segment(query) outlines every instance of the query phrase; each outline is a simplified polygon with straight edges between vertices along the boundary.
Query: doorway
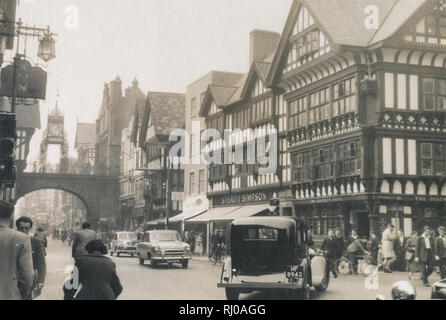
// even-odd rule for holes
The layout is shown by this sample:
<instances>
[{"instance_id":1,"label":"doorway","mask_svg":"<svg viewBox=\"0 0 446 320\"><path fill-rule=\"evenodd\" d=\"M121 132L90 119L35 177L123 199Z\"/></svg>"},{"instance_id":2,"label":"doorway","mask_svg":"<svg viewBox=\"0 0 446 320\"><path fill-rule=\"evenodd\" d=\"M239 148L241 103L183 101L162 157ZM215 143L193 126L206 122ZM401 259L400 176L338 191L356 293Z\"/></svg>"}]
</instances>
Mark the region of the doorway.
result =
<instances>
[{"instance_id":1,"label":"doorway","mask_svg":"<svg viewBox=\"0 0 446 320\"><path fill-rule=\"evenodd\" d=\"M364 236L369 237L370 231L370 221L368 216L368 212L358 212L356 213L357 217L357 225L359 236Z\"/></svg>"}]
</instances>

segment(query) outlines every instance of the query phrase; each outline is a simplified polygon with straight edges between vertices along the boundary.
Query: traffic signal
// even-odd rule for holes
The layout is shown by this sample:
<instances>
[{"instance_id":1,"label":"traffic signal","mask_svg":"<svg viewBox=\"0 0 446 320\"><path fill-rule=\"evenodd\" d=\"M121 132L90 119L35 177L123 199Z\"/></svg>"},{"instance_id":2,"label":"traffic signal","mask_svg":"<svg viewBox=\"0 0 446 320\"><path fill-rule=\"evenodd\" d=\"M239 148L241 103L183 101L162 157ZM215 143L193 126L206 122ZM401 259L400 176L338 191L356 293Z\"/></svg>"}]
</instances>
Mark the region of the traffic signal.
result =
<instances>
[{"instance_id":1,"label":"traffic signal","mask_svg":"<svg viewBox=\"0 0 446 320\"><path fill-rule=\"evenodd\" d=\"M5 113L0 113L0 181L9 181L13 182L15 178L14 153L15 148L16 130L16 123L15 114Z\"/></svg>"}]
</instances>

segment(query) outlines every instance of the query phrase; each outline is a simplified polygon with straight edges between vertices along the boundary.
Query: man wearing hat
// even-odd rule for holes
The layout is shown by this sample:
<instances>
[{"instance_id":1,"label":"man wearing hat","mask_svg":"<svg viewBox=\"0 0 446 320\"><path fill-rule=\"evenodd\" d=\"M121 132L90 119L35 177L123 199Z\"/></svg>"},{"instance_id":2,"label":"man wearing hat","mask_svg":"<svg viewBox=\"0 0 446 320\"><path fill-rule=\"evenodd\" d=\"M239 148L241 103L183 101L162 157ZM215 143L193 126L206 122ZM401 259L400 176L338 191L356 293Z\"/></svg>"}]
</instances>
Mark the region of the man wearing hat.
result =
<instances>
[{"instance_id":1,"label":"man wearing hat","mask_svg":"<svg viewBox=\"0 0 446 320\"><path fill-rule=\"evenodd\" d=\"M433 273L434 265L435 249L434 240L431 236L432 227L426 226L425 225L423 234L417 239L415 254L415 262L418 262L420 266L423 283L425 286L429 286L428 277Z\"/></svg>"},{"instance_id":2,"label":"man wearing hat","mask_svg":"<svg viewBox=\"0 0 446 320\"><path fill-rule=\"evenodd\" d=\"M446 229L444 226L440 226L438 230L440 235L436 238L435 243L435 249L436 259L438 262L441 275L441 279L446 279Z\"/></svg>"}]
</instances>

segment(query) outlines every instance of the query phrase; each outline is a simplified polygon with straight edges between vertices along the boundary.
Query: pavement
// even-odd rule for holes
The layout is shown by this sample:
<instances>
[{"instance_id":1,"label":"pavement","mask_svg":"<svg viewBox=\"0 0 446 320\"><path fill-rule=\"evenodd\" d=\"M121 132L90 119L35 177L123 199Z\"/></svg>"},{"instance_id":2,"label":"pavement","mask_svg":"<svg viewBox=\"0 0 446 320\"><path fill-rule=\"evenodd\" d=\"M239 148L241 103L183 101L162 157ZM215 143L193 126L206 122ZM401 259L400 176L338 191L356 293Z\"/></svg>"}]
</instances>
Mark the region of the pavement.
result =
<instances>
[{"instance_id":1,"label":"pavement","mask_svg":"<svg viewBox=\"0 0 446 320\"><path fill-rule=\"evenodd\" d=\"M182 269L180 265L174 265L170 267L162 265L154 269L147 265L139 265L137 257L123 256L110 258L116 263L118 275L124 288L119 300L226 300L225 291L216 287L220 277L222 264L213 265L209 261L207 256L194 256L187 269ZM359 275L351 275L335 279L331 278L327 292L319 293L312 290L311 295L311 300L375 300L377 295L384 295L385 299L390 299L391 288L394 283L401 280L406 280L412 282L417 291L417 300L430 300L430 287L423 287L420 280L410 281L407 273L400 273L384 274L380 273L369 278ZM69 275L73 261L71 257L71 249L67 244L50 240L47 250L47 276L42 295L37 300L63 300L62 284ZM251 294L244 294L240 296L240 300L287 300L293 298L282 292L272 292L262 293L256 292ZM435 274L429 278L430 284L439 280L439 276Z\"/></svg>"}]
</instances>

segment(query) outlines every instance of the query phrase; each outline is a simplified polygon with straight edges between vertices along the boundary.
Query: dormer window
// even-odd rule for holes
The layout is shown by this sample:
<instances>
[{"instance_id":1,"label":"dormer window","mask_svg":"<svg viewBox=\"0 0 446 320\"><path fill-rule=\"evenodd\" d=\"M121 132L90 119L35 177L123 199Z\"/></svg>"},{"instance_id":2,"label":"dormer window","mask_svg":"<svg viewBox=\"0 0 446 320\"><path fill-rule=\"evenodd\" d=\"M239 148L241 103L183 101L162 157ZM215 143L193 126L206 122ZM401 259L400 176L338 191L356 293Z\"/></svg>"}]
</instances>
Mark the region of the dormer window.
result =
<instances>
[{"instance_id":1,"label":"dormer window","mask_svg":"<svg viewBox=\"0 0 446 320\"><path fill-rule=\"evenodd\" d=\"M320 42L319 35L320 34L319 30L315 30L306 34L299 38L298 39L298 59L302 59L306 58L319 50L320 46Z\"/></svg>"}]
</instances>

